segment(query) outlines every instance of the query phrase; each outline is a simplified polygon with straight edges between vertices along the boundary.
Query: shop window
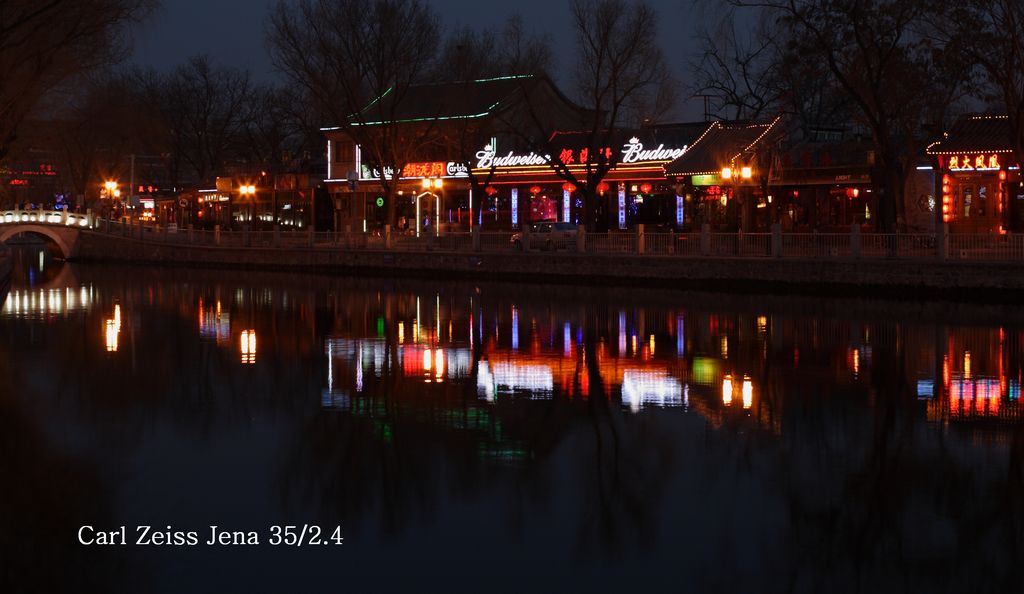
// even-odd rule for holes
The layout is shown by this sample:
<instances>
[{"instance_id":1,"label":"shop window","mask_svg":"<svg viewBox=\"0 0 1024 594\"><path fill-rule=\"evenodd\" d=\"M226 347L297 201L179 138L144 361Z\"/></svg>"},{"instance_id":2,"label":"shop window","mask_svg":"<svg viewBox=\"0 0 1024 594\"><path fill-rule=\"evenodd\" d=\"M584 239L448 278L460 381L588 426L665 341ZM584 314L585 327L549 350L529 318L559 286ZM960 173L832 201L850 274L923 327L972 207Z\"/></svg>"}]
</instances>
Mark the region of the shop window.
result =
<instances>
[{"instance_id":1,"label":"shop window","mask_svg":"<svg viewBox=\"0 0 1024 594\"><path fill-rule=\"evenodd\" d=\"M980 217L984 217L986 213L987 199L987 190L986 186L980 186L978 189L978 202L976 210L976 215Z\"/></svg>"},{"instance_id":2,"label":"shop window","mask_svg":"<svg viewBox=\"0 0 1024 594\"><path fill-rule=\"evenodd\" d=\"M962 191L962 196L963 214L964 218L969 218L971 215L971 211L973 195L973 187L965 186Z\"/></svg>"}]
</instances>

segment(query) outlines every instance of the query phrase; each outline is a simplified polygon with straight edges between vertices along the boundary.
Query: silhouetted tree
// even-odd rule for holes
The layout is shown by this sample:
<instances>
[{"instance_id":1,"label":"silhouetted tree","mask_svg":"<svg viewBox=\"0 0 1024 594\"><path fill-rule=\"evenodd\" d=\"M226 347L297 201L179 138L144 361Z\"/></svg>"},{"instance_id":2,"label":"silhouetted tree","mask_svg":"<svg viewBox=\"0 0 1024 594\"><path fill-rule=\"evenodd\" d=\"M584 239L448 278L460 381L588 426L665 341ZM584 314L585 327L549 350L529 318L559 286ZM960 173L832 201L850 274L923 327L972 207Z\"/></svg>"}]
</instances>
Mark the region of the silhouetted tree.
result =
<instances>
[{"instance_id":1,"label":"silhouetted tree","mask_svg":"<svg viewBox=\"0 0 1024 594\"><path fill-rule=\"evenodd\" d=\"M387 197L387 220L394 225L398 177L403 167L423 154L424 147L432 145L435 126L429 120L410 125L396 123L405 107L409 88L429 72L436 56L440 33L434 10L418 0L302 0L293 3L279 2L271 13L268 37L274 62L292 86L303 90L303 95L360 147L363 163L376 172Z\"/></svg>"},{"instance_id":2,"label":"silhouetted tree","mask_svg":"<svg viewBox=\"0 0 1024 594\"><path fill-rule=\"evenodd\" d=\"M142 18L155 3L151 0L0 0L0 161L8 153L21 125L48 92L76 76L117 61L122 57L126 46L124 37L126 25Z\"/></svg>"}]
</instances>

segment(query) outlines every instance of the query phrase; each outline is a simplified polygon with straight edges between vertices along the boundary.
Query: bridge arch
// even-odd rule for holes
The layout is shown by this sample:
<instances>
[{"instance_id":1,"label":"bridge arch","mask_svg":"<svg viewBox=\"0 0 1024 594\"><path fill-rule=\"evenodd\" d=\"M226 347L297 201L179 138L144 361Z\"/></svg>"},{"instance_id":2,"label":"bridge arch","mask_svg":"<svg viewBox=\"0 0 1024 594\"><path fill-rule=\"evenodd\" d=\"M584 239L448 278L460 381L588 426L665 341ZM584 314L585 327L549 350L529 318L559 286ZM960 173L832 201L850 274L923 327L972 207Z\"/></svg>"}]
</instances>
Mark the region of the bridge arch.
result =
<instances>
[{"instance_id":1,"label":"bridge arch","mask_svg":"<svg viewBox=\"0 0 1024 594\"><path fill-rule=\"evenodd\" d=\"M74 238L69 238L68 233L77 233L77 231L66 229L59 227L36 224L15 224L0 226L0 243L5 243L14 236L26 233L42 236L57 247L63 260L70 259L74 254Z\"/></svg>"}]
</instances>

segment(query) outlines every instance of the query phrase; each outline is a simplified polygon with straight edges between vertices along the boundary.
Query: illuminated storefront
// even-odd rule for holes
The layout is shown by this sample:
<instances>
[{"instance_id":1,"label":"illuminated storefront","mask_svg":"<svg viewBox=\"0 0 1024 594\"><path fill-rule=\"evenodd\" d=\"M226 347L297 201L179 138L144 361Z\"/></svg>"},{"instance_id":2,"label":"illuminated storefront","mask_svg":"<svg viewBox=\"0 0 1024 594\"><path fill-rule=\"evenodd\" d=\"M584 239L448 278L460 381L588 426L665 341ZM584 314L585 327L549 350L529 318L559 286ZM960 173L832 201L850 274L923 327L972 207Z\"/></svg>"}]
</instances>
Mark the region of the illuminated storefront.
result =
<instances>
[{"instance_id":1,"label":"illuminated storefront","mask_svg":"<svg viewBox=\"0 0 1024 594\"><path fill-rule=\"evenodd\" d=\"M1001 233L1024 230L1024 193L1021 189L1020 173L1010 145L1006 116L972 116L960 119L942 139L928 147L928 154L934 157L938 172L937 179L940 212L942 219L953 233Z\"/></svg>"},{"instance_id":2,"label":"illuminated storefront","mask_svg":"<svg viewBox=\"0 0 1024 594\"><path fill-rule=\"evenodd\" d=\"M719 231L753 230L767 227L770 219L766 214L773 208L773 197L767 186L773 158L772 145L777 142L780 132L777 119L761 123L733 122L713 122L684 154L664 167L666 177L674 183L684 209L684 226L688 229L700 229L704 223Z\"/></svg>"},{"instance_id":3,"label":"illuminated storefront","mask_svg":"<svg viewBox=\"0 0 1024 594\"><path fill-rule=\"evenodd\" d=\"M473 174L487 180L486 195L481 204L478 224L500 228L515 227L532 222L549 221L585 224L597 220L597 227L615 229L630 228L639 223L674 228L682 226L682 207L673 188L665 179L664 165L683 154L688 146L708 125L703 123L660 125L633 131L623 131L616 135L617 141L597 150L603 154L595 155L589 145L587 135L580 133L555 133L552 137L553 155L541 155L531 151L499 148L492 143L477 151ZM588 217L584 190L565 180L565 171L582 183L587 179L588 167L592 171L609 159L616 163L595 187L598 200ZM556 168L563 168L561 176Z\"/></svg>"}]
</instances>

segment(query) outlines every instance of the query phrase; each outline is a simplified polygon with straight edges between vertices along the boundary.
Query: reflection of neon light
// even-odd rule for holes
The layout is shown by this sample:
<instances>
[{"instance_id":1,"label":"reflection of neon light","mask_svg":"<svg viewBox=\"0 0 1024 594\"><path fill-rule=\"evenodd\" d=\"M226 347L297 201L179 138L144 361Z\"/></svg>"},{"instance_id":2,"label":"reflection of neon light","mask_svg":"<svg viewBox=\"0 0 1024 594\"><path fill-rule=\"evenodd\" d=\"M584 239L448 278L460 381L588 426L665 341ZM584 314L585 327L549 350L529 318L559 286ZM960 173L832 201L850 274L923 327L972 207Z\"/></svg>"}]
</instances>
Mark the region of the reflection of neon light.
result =
<instances>
[{"instance_id":1,"label":"reflection of neon light","mask_svg":"<svg viewBox=\"0 0 1024 594\"><path fill-rule=\"evenodd\" d=\"M949 384L949 405L953 414L965 416L974 414L983 415L998 415L1001 397L1001 385L998 378L970 378L965 375L954 375Z\"/></svg>"},{"instance_id":2,"label":"reflection of neon light","mask_svg":"<svg viewBox=\"0 0 1024 594\"><path fill-rule=\"evenodd\" d=\"M681 357L685 356L685 326L684 317L681 315L677 317L676 329L677 349L677 355Z\"/></svg>"},{"instance_id":3,"label":"reflection of neon light","mask_svg":"<svg viewBox=\"0 0 1024 594\"><path fill-rule=\"evenodd\" d=\"M548 396L553 389L553 374L551 368L546 365L540 365L520 364L512 362L501 362L493 365L489 374L478 373L478 389L486 394L487 389L486 382L490 382L491 390L496 392L503 389L528 391L541 396Z\"/></svg>"},{"instance_id":4,"label":"reflection of neon light","mask_svg":"<svg viewBox=\"0 0 1024 594\"><path fill-rule=\"evenodd\" d=\"M563 333L564 354L567 358L571 353L572 340L571 335L571 327L570 322L564 322Z\"/></svg>"},{"instance_id":5,"label":"reflection of neon light","mask_svg":"<svg viewBox=\"0 0 1024 594\"><path fill-rule=\"evenodd\" d=\"M489 402L493 402L495 393L495 384L493 376L490 372L489 363L486 361L480 361L478 368L477 380L478 392L483 397Z\"/></svg>"},{"instance_id":6,"label":"reflection of neon light","mask_svg":"<svg viewBox=\"0 0 1024 594\"><path fill-rule=\"evenodd\" d=\"M726 375L722 381L722 394L723 404L727 405L731 405L733 392L732 377L731 375Z\"/></svg>"},{"instance_id":7,"label":"reflection of neon light","mask_svg":"<svg viewBox=\"0 0 1024 594\"><path fill-rule=\"evenodd\" d=\"M619 314L618 345L618 351L620 355L624 355L626 352L626 323L625 312L620 310Z\"/></svg>"},{"instance_id":8,"label":"reflection of neon light","mask_svg":"<svg viewBox=\"0 0 1024 594\"><path fill-rule=\"evenodd\" d=\"M518 350L519 346L519 317L517 308L513 307L512 310L512 350Z\"/></svg>"},{"instance_id":9,"label":"reflection of neon light","mask_svg":"<svg viewBox=\"0 0 1024 594\"><path fill-rule=\"evenodd\" d=\"M919 380L917 383L917 396L921 399L931 399L934 395L934 382L931 380Z\"/></svg>"},{"instance_id":10,"label":"reflection of neon light","mask_svg":"<svg viewBox=\"0 0 1024 594\"><path fill-rule=\"evenodd\" d=\"M642 406L670 407L682 406L684 390L679 381L664 371L632 370L624 371L622 386L622 396L623 404L628 406L634 412L639 411Z\"/></svg>"},{"instance_id":11,"label":"reflection of neon light","mask_svg":"<svg viewBox=\"0 0 1024 594\"><path fill-rule=\"evenodd\" d=\"M752 396L753 394L752 383L749 377L745 376L742 385L742 393L743 409L750 409L752 406Z\"/></svg>"},{"instance_id":12,"label":"reflection of neon light","mask_svg":"<svg viewBox=\"0 0 1024 594\"><path fill-rule=\"evenodd\" d=\"M719 361L706 357L694 357L691 374L692 381L700 385L711 386L715 383L719 370Z\"/></svg>"}]
</instances>

